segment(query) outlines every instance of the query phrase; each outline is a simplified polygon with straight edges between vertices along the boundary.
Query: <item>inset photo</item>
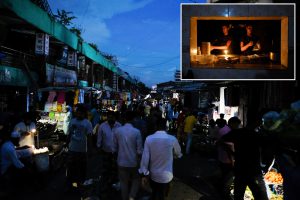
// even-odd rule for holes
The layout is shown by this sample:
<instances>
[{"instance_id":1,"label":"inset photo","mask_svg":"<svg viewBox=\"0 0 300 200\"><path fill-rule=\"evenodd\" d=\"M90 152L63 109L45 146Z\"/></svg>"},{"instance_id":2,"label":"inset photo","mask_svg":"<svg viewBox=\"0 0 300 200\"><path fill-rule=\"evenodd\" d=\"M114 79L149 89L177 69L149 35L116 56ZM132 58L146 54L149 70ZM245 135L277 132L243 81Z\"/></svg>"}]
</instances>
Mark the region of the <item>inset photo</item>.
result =
<instances>
[{"instance_id":1,"label":"inset photo","mask_svg":"<svg viewBox=\"0 0 300 200\"><path fill-rule=\"evenodd\" d=\"M295 19L296 5L291 3L279 4L271 3L273 4L221 4L181 4L181 74L182 80L296 80L296 51L295 47L296 35Z\"/></svg>"}]
</instances>

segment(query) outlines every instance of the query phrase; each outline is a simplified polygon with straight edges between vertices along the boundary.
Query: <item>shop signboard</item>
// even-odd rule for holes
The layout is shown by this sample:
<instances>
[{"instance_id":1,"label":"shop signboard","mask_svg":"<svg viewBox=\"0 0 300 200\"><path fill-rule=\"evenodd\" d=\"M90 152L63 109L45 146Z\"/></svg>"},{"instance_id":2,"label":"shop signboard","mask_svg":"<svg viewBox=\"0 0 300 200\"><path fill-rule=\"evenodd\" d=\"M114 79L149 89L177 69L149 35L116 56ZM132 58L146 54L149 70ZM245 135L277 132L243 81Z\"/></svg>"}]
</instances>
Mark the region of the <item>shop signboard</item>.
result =
<instances>
[{"instance_id":1,"label":"shop signboard","mask_svg":"<svg viewBox=\"0 0 300 200\"><path fill-rule=\"evenodd\" d=\"M207 92L200 92L199 101L199 103L198 107L203 108L207 108L209 104L209 93Z\"/></svg>"},{"instance_id":2,"label":"shop signboard","mask_svg":"<svg viewBox=\"0 0 300 200\"><path fill-rule=\"evenodd\" d=\"M60 64L65 65L67 64L68 56L68 46L64 46L61 51L62 51L61 54L61 58L58 60L56 61Z\"/></svg>"},{"instance_id":3,"label":"shop signboard","mask_svg":"<svg viewBox=\"0 0 300 200\"><path fill-rule=\"evenodd\" d=\"M48 55L49 53L49 35L47 34L41 33L37 33L36 36L35 49L35 53L39 55Z\"/></svg>"},{"instance_id":4,"label":"shop signboard","mask_svg":"<svg viewBox=\"0 0 300 200\"><path fill-rule=\"evenodd\" d=\"M97 89L101 89L101 84L99 83L94 83L93 87Z\"/></svg>"},{"instance_id":5,"label":"shop signboard","mask_svg":"<svg viewBox=\"0 0 300 200\"><path fill-rule=\"evenodd\" d=\"M173 93L173 99L175 99L179 100L179 93Z\"/></svg>"},{"instance_id":6,"label":"shop signboard","mask_svg":"<svg viewBox=\"0 0 300 200\"><path fill-rule=\"evenodd\" d=\"M73 86L77 85L77 75L75 71L55 66L47 63L46 66L46 71L47 83L53 83L53 85L68 86Z\"/></svg>"},{"instance_id":7,"label":"shop signboard","mask_svg":"<svg viewBox=\"0 0 300 200\"><path fill-rule=\"evenodd\" d=\"M76 67L77 63L77 53L74 51L70 51L68 54L68 66L72 67Z\"/></svg>"},{"instance_id":8,"label":"shop signboard","mask_svg":"<svg viewBox=\"0 0 300 200\"><path fill-rule=\"evenodd\" d=\"M113 75L113 90L116 91L117 91L117 83L118 85L117 76L115 72Z\"/></svg>"},{"instance_id":9,"label":"shop signboard","mask_svg":"<svg viewBox=\"0 0 300 200\"><path fill-rule=\"evenodd\" d=\"M82 69L86 68L85 67L85 56L80 56L78 57L79 63L79 67Z\"/></svg>"},{"instance_id":10,"label":"shop signboard","mask_svg":"<svg viewBox=\"0 0 300 200\"><path fill-rule=\"evenodd\" d=\"M35 51L36 54L43 55L44 53L44 34L40 33L37 33L36 36Z\"/></svg>"},{"instance_id":11,"label":"shop signboard","mask_svg":"<svg viewBox=\"0 0 300 200\"><path fill-rule=\"evenodd\" d=\"M79 80L78 86L83 87L88 87L88 82L83 80Z\"/></svg>"},{"instance_id":12,"label":"shop signboard","mask_svg":"<svg viewBox=\"0 0 300 200\"><path fill-rule=\"evenodd\" d=\"M4 85L21 86L25 86L23 87L30 85L30 81L27 75L25 75L23 70L21 69L5 66L0 65L0 85ZM37 80L37 76L36 74L32 74L33 78L36 80Z\"/></svg>"},{"instance_id":13,"label":"shop signboard","mask_svg":"<svg viewBox=\"0 0 300 200\"><path fill-rule=\"evenodd\" d=\"M50 39L48 34L45 34L45 55L49 55L49 43Z\"/></svg>"}]
</instances>

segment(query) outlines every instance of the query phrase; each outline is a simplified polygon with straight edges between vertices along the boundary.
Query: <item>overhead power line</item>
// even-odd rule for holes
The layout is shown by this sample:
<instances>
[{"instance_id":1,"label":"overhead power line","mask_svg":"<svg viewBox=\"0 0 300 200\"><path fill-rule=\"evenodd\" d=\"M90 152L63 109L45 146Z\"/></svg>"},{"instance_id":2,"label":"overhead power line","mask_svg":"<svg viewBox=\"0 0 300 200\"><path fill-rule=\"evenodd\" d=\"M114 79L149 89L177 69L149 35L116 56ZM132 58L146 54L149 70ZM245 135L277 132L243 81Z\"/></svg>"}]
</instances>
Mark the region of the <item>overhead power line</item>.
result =
<instances>
[{"instance_id":1,"label":"overhead power line","mask_svg":"<svg viewBox=\"0 0 300 200\"><path fill-rule=\"evenodd\" d=\"M150 65L142 66L134 66L126 64L118 63L122 66L133 68L148 68L161 65L168 63L179 58L179 56L174 56L176 57L173 57L169 59L162 62Z\"/></svg>"},{"instance_id":2,"label":"overhead power line","mask_svg":"<svg viewBox=\"0 0 300 200\"><path fill-rule=\"evenodd\" d=\"M127 52L128 53L122 56L124 57L130 55L135 52L142 46L144 45L144 42L142 41L148 41L146 40L157 38L161 36L162 35L166 34L165 31L166 30L170 28L170 24L173 24L176 20L180 20L176 18L174 18L165 25L164 26L158 33L156 32L146 34L144 37L139 39L136 46L135 44L131 49L131 50Z\"/></svg>"}]
</instances>

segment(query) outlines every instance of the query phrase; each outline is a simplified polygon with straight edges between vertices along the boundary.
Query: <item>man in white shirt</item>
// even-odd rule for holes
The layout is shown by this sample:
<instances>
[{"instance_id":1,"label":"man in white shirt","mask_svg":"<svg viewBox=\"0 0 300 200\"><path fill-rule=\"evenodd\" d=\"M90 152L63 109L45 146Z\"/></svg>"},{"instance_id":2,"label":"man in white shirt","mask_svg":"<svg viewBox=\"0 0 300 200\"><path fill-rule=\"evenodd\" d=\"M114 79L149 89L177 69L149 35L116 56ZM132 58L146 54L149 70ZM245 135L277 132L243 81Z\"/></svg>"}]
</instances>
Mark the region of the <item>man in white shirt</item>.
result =
<instances>
[{"instance_id":1,"label":"man in white shirt","mask_svg":"<svg viewBox=\"0 0 300 200\"><path fill-rule=\"evenodd\" d=\"M34 122L33 123L31 117L30 113L25 113L25 114L22 121L15 125L14 130L14 131L18 131L21 135L20 142L19 141L20 147L27 146L31 147L34 146L34 135L36 130L36 126Z\"/></svg>"},{"instance_id":2,"label":"man in white shirt","mask_svg":"<svg viewBox=\"0 0 300 200\"><path fill-rule=\"evenodd\" d=\"M158 130L153 134L147 137L144 145L144 149L143 153L140 167L139 172L143 176L142 180L142 184L146 184L148 178L146 177L150 176L150 183L152 190L152 200L164 200L169 188L171 180L173 179L173 156L180 158L182 155L180 146L177 139L173 136L170 135L165 131L166 127L166 120L161 119L156 122L158 122Z\"/></svg>"},{"instance_id":3,"label":"man in white shirt","mask_svg":"<svg viewBox=\"0 0 300 200\"><path fill-rule=\"evenodd\" d=\"M13 131L15 132L12 132L9 139L3 143L0 153L1 167L0 165L1 171L1 178L3 183L3 187L2 189L14 199L13 194L14 196L15 192L24 187L25 184L32 184L34 179L32 178L34 177L30 167L31 167L31 163L27 162L24 160L26 162L24 162L20 160L20 156L16 149L17 145L18 147L19 141L21 136L19 132Z\"/></svg>"},{"instance_id":4,"label":"man in white shirt","mask_svg":"<svg viewBox=\"0 0 300 200\"><path fill-rule=\"evenodd\" d=\"M103 183L104 183L101 188L102 198L106 198L104 196L108 194L107 190L109 190L114 182L117 178L116 167L115 160L113 156L113 133L115 129L122 126L117 120L116 122L116 115L113 111L109 111L107 114L107 121L104 122L100 124L98 129L97 136L97 146L100 151L101 161L102 161L101 172Z\"/></svg>"},{"instance_id":5,"label":"man in white shirt","mask_svg":"<svg viewBox=\"0 0 300 200\"><path fill-rule=\"evenodd\" d=\"M113 131L117 128L122 126L118 121L117 123L115 115L111 110L109 113L108 111L107 121L104 122L99 125L97 136L97 147L101 149L103 152L112 154L111 153L113 152Z\"/></svg>"},{"instance_id":6,"label":"man in white shirt","mask_svg":"<svg viewBox=\"0 0 300 200\"><path fill-rule=\"evenodd\" d=\"M138 191L140 182L140 177L138 171L138 166L139 158L141 155L143 150L142 147L142 138L141 134L139 130L133 127L131 123L134 118L134 113L131 111L127 111L125 114L126 121L125 125L121 127L116 129L114 135L114 150L118 155L117 161L118 165L119 177L121 185L122 200L134 200ZM129 190L129 188L131 181L131 186Z\"/></svg>"},{"instance_id":7,"label":"man in white shirt","mask_svg":"<svg viewBox=\"0 0 300 200\"><path fill-rule=\"evenodd\" d=\"M5 142L4 143L1 148L1 175L5 174L11 166L12 167L16 169L21 169L25 167L23 163L20 160L16 151L15 146L18 146L20 137L21 136L19 132L14 131L11 134L10 140L9 140Z\"/></svg>"}]
</instances>

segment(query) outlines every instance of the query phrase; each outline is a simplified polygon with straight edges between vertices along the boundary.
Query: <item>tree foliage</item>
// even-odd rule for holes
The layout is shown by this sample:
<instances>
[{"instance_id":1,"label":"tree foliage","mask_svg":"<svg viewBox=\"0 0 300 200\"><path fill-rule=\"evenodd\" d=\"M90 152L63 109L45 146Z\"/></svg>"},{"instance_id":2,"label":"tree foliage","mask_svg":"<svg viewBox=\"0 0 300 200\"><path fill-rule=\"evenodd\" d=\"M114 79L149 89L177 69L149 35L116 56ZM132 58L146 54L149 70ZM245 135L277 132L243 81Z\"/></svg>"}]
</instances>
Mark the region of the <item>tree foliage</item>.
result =
<instances>
[{"instance_id":1,"label":"tree foliage","mask_svg":"<svg viewBox=\"0 0 300 200\"><path fill-rule=\"evenodd\" d=\"M112 62L115 66L118 66L118 58L114 55L100 51L99 51L103 57L104 57L108 60Z\"/></svg>"},{"instance_id":2,"label":"tree foliage","mask_svg":"<svg viewBox=\"0 0 300 200\"><path fill-rule=\"evenodd\" d=\"M61 10L57 9L57 14L55 15L54 16L57 22L58 22L67 27L71 27L69 26L73 25L73 20L77 18L72 14L74 13L69 11L63 10ZM70 29L70 31L74 33L79 37L81 37L82 31L83 33L83 28L82 28L79 26L72 26Z\"/></svg>"},{"instance_id":3,"label":"tree foliage","mask_svg":"<svg viewBox=\"0 0 300 200\"><path fill-rule=\"evenodd\" d=\"M140 81L136 84L138 89L141 94L145 95L150 93L151 89L146 86L143 82Z\"/></svg>"},{"instance_id":4,"label":"tree foliage","mask_svg":"<svg viewBox=\"0 0 300 200\"><path fill-rule=\"evenodd\" d=\"M88 44L98 52L100 52L99 48L98 48L97 44L93 43L90 43Z\"/></svg>"},{"instance_id":5,"label":"tree foliage","mask_svg":"<svg viewBox=\"0 0 300 200\"><path fill-rule=\"evenodd\" d=\"M54 16L57 21L66 26L69 26L74 23L71 21L77 17L73 16L73 12L66 11L63 9L61 10L57 9L57 14L55 15Z\"/></svg>"},{"instance_id":6,"label":"tree foliage","mask_svg":"<svg viewBox=\"0 0 300 200\"><path fill-rule=\"evenodd\" d=\"M74 27L70 28L70 31L74 33L79 37L81 37L81 35L83 31L83 29L82 28L77 26L78 27L72 26Z\"/></svg>"}]
</instances>

